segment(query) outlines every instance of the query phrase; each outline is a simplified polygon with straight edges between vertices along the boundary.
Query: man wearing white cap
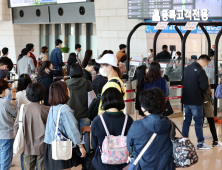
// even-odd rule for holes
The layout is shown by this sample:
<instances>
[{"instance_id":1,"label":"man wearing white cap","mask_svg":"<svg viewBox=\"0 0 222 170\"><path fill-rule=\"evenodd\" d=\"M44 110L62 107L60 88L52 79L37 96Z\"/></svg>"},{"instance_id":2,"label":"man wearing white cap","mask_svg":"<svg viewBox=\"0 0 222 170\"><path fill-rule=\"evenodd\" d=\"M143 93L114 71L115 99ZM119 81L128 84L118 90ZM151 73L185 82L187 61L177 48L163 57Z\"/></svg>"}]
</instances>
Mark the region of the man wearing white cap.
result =
<instances>
[{"instance_id":1,"label":"man wearing white cap","mask_svg":"<svg viewBox=\"0 0 222 170\"><path fill-rule=\"evenodd\" d=\"M96 59L96 62L101 66L99 71L101 75L108 78L108 81L104 86L102 90L101 97L106 90L107 89L111 87L117 88L123 95L123 99L125 98L126 92L124 85L121 79L119 78L118 73L120 73L120 71L117 64L118 62L116 56L112 54L106 54L100 59ZM100 101L99 110L99 115L104 111L100 109L102 104Z\"/></svg>"}]
</instances>

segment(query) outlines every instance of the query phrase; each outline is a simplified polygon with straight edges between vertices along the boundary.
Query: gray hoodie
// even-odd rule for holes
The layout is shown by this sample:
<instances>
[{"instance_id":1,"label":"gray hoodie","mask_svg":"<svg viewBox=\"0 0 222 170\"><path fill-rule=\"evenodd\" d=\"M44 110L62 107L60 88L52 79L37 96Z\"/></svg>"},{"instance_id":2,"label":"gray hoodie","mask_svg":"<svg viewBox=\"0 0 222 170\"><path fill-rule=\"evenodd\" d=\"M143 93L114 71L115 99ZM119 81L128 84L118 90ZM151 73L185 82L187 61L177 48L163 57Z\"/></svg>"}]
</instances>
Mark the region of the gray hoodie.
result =
<instances>
[{"instance_id":1,"label":"gray hoodie","mask_svg":"<svg viewBox=\"0 0 222 170\"><path fill-rule=\"evenodd\" d=\"M73 78L66 81L68 87L70 91L70 99L67 103L72 110L74 110L74 115L76 119L81 118L87 118L88 104L88 92L92 90L92 86L90 82L83 78Z\"/></svg>"}]
</instances>

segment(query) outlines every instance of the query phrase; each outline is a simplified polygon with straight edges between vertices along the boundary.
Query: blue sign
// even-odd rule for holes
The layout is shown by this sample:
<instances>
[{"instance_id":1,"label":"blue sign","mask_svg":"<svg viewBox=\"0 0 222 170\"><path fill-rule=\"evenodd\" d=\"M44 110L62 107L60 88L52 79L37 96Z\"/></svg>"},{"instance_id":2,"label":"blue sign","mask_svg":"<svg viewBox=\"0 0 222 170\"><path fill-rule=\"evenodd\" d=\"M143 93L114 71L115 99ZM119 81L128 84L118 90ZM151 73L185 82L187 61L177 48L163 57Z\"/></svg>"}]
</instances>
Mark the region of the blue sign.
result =
<instances>
[{"instance_id":1,"label":"blue sign","mask_svg":"<svg viewBox=\"0 0 222 170\"><path fill-rule=\"evenodd\" d=\"M218 34L219 30L220 31L222 27L220 26L216 27L212 26L205 26L205 28L209 34ZM160 33L177 33L176 28L175 30L175 26L168 26ZM154 26L152 26L146 25L145 29L146 33L156 33L157 31L158 30L154 30ZM197 27L195 30L191 31L191 33L196 34L204 34L200 27ZM188 30L183 30L184 26L178 26L179 30L183 33L184 33ZM212 20L210 21L217 22L222 22L222 20ZM145 22L152 22L152 20L145 20Z\"/></svg>"}]
</instances>

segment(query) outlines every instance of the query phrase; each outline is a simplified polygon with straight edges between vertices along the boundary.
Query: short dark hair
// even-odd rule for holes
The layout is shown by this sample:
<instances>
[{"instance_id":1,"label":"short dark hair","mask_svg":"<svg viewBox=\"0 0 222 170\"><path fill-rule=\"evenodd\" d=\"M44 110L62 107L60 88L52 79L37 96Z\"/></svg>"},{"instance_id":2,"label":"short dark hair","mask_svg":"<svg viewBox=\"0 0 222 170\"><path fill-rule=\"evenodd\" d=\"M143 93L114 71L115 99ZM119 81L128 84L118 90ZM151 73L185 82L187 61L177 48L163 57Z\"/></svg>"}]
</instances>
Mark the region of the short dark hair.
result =
<instances>
[{"instance_id":1,"label":"short dark hair","mask_svg":"<svg viewBox=\"0 0 222 170\"><path fill-rule=\"evenodd\" d=\"M34 47L35 46L31 43L29 43L26 45L26 49L29 51L31 51Z\"/></svg>"},{"instance_id":2,"label":"short dark hair","mask_svg":"<svg viewBox=\"0 0 222 170\"><path fill-rule=\"evenodd\" d=\"M7 65L7 67L9 70L10 72L14 66L12 60L10 58L6 57L2 57L0 60L0 66Z\"/></svg>"},{"instance_id":3,"label":"short dark hair","mask_svg":"<svg viewBox=\"0 0 222 170\"><path fill-rule=\"evenodd\" d=\"M70 68L70 77L73 78L78 78L83 77L83 71L81 67L78 63L76 63L72 64L72 66Z\"/></svg>"},{"instance_id":4,"label":"short dark hair","mask_svg":"<svg viewBox=\"0 0 222 170\"><path fill-rule=\"evenodd\" d=\"M165 50L169 47L167 45L163 45L162 48L164 50Z\"/></svg>"},{"instance_id":5,"label":"short dark hair","mask_svg":"<svg viewBox=\"0 0 222 170\"><path fill-rule=\"evenodd\" d=\"M49 105L54 106L60 104L64 104L68 102L70 98L68 94L67 84L66 83L62 81L57 81L59 82L55 82L50 86L49 93L49 102L48 100Z\"/></svg>"},{"instance_id":6,"label":"short dark hair","mask_svg":"<svg viewBox=\"0 0 222 170\"><path fill-rule=\"evenodd\" d=\"M152 114L158 114L162 113L162 111L165 105L165 96L162 90L156 87L153 87L155 88L145 90L140 93L139 98L140 103L143 108L147 111Z\"/></svg>"},{"instance_id":7,"label":"short dark hair","mask_svg":"<svg viewBox=\"0 0 222 170\"><path fill-rule=\"evenodd\" d=\"M45 99L45 93L46 89L45 88L41 83L38 82L36 83L29 84L26 90L26 95L27 99L31 102L37 102L41 101Z\"/></svg>"},{"instance_id":8,"label":"short dark hair","mask_svg":"<svg viewBox=\"0 0 222 170\"><path fill-rule=\"evenodd\" d=\"M3 91L7 89L8 89L8 82L3 79L0 79L0 93L1 95Z\"/></svg>"},{"instance_id":9,"label":"short dark hair","mask_svg":"<svg viewBox=\"0 0 222 170\"><path fill-rule=\"evenodd\" d=\"M3 55L6 55L8 53L9 49L6 47L5 46L2 50Z\"/></svg>"},{"instance_id":10,"label":"short dark hair","mask_svg":"<svg viewBox=\"0 0 222 170\"><path fill-rule=\"evenodd\" d=\"M179 56L181 56L181 52L177 51L176 54Z\"/></svg>"},{"instance_id":11,"label":"short dark hair","mask_svg":"<svg viewBox=\"0 0 222 170\"><path fill-rule=\"evenodd\" d=\"M151 52L153 52L153 49L150 49Z\"/></svg>"},{"instance_id":12,"label":"short dark hair","mask_svg":"<svg viewBox=\"0 0 222 170\"><path fill-rule=\"evenodd\" d=\"M103 110L107 110L111 108L115 108L119 110L119 111L124 109L125 107L125 105L122 94L117 88L111 87L106 90L105 91L102 95L102 108Z\"/></svg>"},{"instance_id":13,"label":"short dark hair","mask_svg":"<svg viewBox=\"0 0 222 170\"><path fill-rule=\"evenodd\" d=\"M125 44L120 44L119 47L120 51L121 50L127 47Z\"/></svg>"},{"instance_id":14,"label":"short dark hair","mask_svg":"<svg viewBox=\"0 0 222 170\"><path fill-rule=\"evenodd\" d=\"M95 59L90 59L87 65L88 66L94 66L96 64Z\"/></svg>"},{"instance_id":15,"label":"short dark hair","mask_svg":"<svg viewBox=\"0 0 222 170\"><path fill-rule=\"evenodd\" d=\"M43 53L47 53L45 52L49 49L48 48L47 46L43 46L41 49L42 54Z\"/></svg>"},{"instance_id":16,"label":"short dark hair","mask_svg":"<svg viewBox=\"0 0 222 170\"><path fill-rule=\"evenodd\" d=\"M213 57L215 54L214 50L212 48L210 51L210 57Z\"/></svg>"},{"instance_id":17,"label":"short dark hair","mask_svg":"<svg viewBox=\"0 0 222 170\"><path fill-rule=\"evenodd\" d=\"M97 62L96 64L95 62L94 69L96 72L97 75L99 72L100 66Z\"/></svg>"},{"instance_id":18,"label":"short dark hair","mask_svg":"<svg viewBox=\"0 0 222 170\"><path fill-rule=\"evenodd\" d=\"M63 41L59 39L56 39L55 44L57 47L58 45L63 43Z\"/></svg>"},{"instance_id":19,"label":"short dark hair","mask_svg":"<svg viewBox=\"0 0 222 170\"><path fill-rule=\"evenodd\" d=\"M76 44L75 47L75 49L81 48L81 45L80 44Z\"/></svg>"},{"instance_id":20,"label":"short dark hair","mask_svg":"<svg viewBox=\"0 0 222 170\"><path fill-rule=\"evenodd\" d=\"M202 60L211 61L210 57L208 55L204 54L200 56L198 60Z\"/></svg>"},{"instance_id":21,"label":"short dark hair","mask_svg":"<svg viewBox=\"0 0 222 170\"><path fill-rule=\"evenodd\" d=\"M104 50L100 57L102 58L105 54L113 54L115 53L111 50Z\"/></svg>"},{"instance_id":22,"label":"short dark hair","mask_svg":"<svg viewBox=\"0 0 222 170\"><path fill-rule=\"evenodd\" d=\"M32 81L28 74L23 74L19 76L18 83L17 91L22 91L27 89L28 85L32 83Z\"/></svg>"}]
</instances>

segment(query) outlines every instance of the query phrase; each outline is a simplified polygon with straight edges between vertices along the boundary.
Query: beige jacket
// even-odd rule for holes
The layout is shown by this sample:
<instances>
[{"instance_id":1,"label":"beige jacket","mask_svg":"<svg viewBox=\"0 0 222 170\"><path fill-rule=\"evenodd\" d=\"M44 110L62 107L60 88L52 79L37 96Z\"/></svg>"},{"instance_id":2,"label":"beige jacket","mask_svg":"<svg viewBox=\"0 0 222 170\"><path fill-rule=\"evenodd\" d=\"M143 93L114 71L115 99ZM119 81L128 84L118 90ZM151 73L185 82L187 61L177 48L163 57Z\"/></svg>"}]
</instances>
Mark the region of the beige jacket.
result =
<instances>
[{"instance_id":1,"label":"beige jacket","mask_svg":"<svg viewBox=\"0 0 222 170\"><path fill-rule=\"evenodd\" d=\"M25 138L25 147L24 154L27 155L43 155L45 150L45 145L44 140L45 130L47 119L47 118L49 111L49 107L36 103L29 102L24 106L23 117L23 130ZM19 126L19 113L16 119L14 126L14 132L15 136L16 136Z\"/></svg>"}]
</instances>

